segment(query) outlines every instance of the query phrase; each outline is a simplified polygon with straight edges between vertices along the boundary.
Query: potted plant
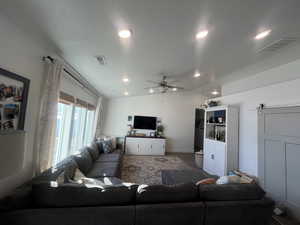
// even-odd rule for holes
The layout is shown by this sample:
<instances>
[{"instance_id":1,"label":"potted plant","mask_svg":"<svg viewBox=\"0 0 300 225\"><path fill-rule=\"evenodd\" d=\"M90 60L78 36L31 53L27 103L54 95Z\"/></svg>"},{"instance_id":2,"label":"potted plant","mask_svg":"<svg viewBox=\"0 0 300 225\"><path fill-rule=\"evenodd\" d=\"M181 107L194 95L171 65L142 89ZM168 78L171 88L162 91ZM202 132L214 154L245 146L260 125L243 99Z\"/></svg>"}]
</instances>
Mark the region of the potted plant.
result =
<instances>
[{"instance_id":1,"label":"potted plant","mask_svg":"<svg viewBox=\"0 0 300 225\"><path fill-rule=\"evenodd\" d=\"M163 135L164 130L164 126L161 124L160 123L157 127L157 133L158 137L162 137Z\"/></svg>"}]
</instances>

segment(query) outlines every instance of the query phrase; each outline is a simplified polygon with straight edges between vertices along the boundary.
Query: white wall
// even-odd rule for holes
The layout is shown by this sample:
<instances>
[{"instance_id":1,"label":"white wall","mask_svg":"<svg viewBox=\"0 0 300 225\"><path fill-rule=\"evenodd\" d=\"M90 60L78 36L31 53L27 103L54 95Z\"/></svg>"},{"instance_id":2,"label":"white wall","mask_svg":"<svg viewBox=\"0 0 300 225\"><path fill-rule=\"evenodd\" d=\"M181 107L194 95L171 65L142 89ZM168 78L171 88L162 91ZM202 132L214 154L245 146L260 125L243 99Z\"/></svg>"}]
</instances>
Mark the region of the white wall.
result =
<instances>
[{"instance_id":1,"label":"white wall","mask_svg":"<svg viewBox=\"0 0 300 225\"><path fill-rule=\"evenodd\" d=\"M0 67L23 76L31 80L30 86L27 110L26 114L25 129L28 133L27 145L27 149L25 153L21 153L24 155L24 161L22 170L4 179L0 180L0 197L2 196L15 187L21 184L32 176L33 167L33 147L36 125L38 114L40 98L40 87L42 82L43 66L41 59L43 55L51 54L50 50L45 47L42 43L28 35L19 29L4 16L0 15L0 28L1 32L0 39ZM0 150L0 170L1 168L1 160L5 160L5 155L2 155Z\"/></svg>"},{"instance_id":2,"label":"white wall","mask_svg":"<svg viewBox=\"0 0 300 225\"><path fill-rule=\"evenodd\" d=\"M256 107L262 103L267 105L265 106L288 105L300 105L300 70L299 72L300 64L300 59L291 63L286 64L276 68L260 73L248 78L227 84L223 86L223 94L232 93L226 96L216 99L221 101L224 104L229 104L238 105L240 108L240 120L239 143L240 156L239 157L239 165L241 170L253 175L257 175L257 167L258 161L257 157L258 153L257 142L257 114Z\"/></svg>"},{"instance_id":3,"label":"white wall","mask_svg":"<svg viewBox=\"0 0 300 225\"><path fill-rule=\"evenodd\" d=\"M127 123L128 125L127 119L128 115L139 115L160 117L165 128L165 135L167 138L167 152L182 152L186 153L194 151L194 137L195 109L201 105L204 101L203 96L192 92L182 92L180 93L160 94L143 96L112 99L107 102L107 106L104 123L104 134L115 136L125 136L128 130Z\"/></svg>"}]
</instances>

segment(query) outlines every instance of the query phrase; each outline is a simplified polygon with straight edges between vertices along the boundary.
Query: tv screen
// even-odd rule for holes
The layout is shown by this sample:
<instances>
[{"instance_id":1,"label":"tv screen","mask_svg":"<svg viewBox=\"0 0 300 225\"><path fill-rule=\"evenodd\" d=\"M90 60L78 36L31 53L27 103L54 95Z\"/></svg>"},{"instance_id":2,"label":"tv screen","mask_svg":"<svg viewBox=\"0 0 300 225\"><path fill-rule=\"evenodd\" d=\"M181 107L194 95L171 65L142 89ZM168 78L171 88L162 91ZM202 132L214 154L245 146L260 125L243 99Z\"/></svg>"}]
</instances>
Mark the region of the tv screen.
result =
<instances>
[{"instance_id":1,"label":"tv screen","mask_svg":"<svg viewBox=\"0 0 300 225\"><path fill-rule=\"evenodd\" d=\"M141 129L152 130L156 130L157 118L155 117L138 116L134 116L134 124L133 128L136 129Z\"/></svg>"}]
</instances>

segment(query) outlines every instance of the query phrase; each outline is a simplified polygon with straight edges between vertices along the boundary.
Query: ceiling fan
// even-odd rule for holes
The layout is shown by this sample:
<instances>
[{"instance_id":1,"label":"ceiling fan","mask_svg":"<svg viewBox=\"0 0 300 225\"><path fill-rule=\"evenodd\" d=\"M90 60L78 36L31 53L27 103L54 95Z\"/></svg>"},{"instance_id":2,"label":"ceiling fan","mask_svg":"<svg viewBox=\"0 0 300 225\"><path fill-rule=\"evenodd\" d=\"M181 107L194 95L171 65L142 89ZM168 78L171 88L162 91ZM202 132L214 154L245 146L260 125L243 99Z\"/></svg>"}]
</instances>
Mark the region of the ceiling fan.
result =
<instances>
[{"instance_id":1,"label":"ceiling fan","mask_svg":"<svg viewBox=\"0 0 300 225\"><path fill-rule=\"evenodd\" d=\"M156 86L152 87L148 87L144 89L148 89L152 94L154 91L154 89L159 89L160 93L165 93L171 90L173 91L182 90L185 88L174 85L170 85L173 83L178 82L177 80L169 81L167 81L168 77L165 75L163 75L161 82L148 80L147 82L156 84Z\"/></svg>"}]
</instances>

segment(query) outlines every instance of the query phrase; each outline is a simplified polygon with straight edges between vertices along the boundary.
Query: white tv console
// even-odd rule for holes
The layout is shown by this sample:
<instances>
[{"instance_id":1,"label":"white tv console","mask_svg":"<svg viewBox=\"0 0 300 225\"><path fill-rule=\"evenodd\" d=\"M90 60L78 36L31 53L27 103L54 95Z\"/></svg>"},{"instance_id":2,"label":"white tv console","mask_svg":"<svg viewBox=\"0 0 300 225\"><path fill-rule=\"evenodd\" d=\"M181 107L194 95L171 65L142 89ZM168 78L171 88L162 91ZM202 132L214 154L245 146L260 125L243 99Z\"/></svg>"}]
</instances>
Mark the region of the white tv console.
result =
<instances>
[{"instance_id":1,"label":"white tv console","mask_svg":"<svg viewBox=\"0 0 300 225\"><path fill-rule=\"evenodd\" d=\"M126 136L125 139L125 153L131 155L165 155L166 140L165 138L149 137L130 136Z\"/></svg>"}]
</instances>

